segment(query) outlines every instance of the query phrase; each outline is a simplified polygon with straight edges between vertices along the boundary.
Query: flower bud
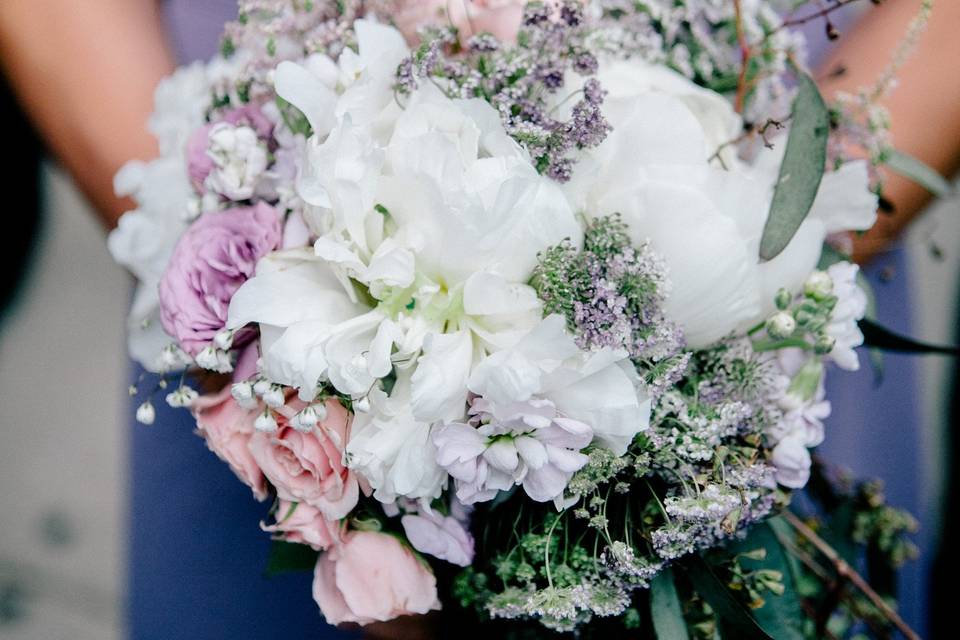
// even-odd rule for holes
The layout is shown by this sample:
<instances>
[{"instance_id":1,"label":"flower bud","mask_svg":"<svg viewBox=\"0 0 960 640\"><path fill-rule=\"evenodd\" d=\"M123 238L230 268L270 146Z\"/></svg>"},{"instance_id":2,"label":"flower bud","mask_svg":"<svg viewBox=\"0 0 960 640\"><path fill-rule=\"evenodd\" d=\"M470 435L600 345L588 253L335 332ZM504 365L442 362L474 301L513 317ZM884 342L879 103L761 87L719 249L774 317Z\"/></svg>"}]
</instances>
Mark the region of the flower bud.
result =
<instances>
[{"instance_id":1,"label":"flower bud","mask_svg":"<svg viewBox=\"0 0 960 640\"><path fill-rule=\"evenodd\" d=\"M268 380L260 378L253 385L253 389L254 393L258 396L262 396L270 390L271 384Z\"/></svg>"},{"instance_id":2,"label":"flower bud","mask_svg":"<svg viewBox=\"0 0 960 640\"><path fill-rule=\"evenodd\" d=\"M286 400L283 388L279 385L271 385L269 389L262 396L263 400L268 407L277 408L284 406Z\"/></svg>"},{"instance_id":3,"label":"flower bud","mask_svg":"<svg viewBox=\"0 0 960 640\"><path fill-rule=\"evenodd\" d=\"M827 272L817 270L813 272L807 279L804 284L804 293L808 296L817 300L821 300L832 293L834 282Z\"/></svg>"},{"instance_id":4,"label":"flower bud","mask_svg":"<svg viewBox=\"0 0 960 640\"><path fill-rule=\"evenodd\" d=\"M224 329L216 334L213 341L215 346L220 350L227 351L232 348L234 332L230 330Z\"/></svg>"},{"instance_id":5,"label":"flower bud","mask_svg":"<svg viewBox=\"0 0 960 640\"><path fill-rule=\"evenodd\" d=\"M308 406L293 417L290 421L291 426L298 431L309 433L317 426L318 420L316 412L312 406Z\"/></svg>"},{"instance_id":6,"label":"flower bud","mask_svg":"<svg viewBox=\"0 0 960 640\"><path fill-rule=\"evenodd\" d=\"M352 405L355 413L365 413L369 412L371 407L369 399L366 397L354 399Z\"/></svg>"},{"instance_id":7,"label":"flower bud","mask_svg":"<svg viewBox=\"0 0 960 640\"><path fill-rule=\"evenodd\" d=\"M156 412L152 403L148 400L139 406L136 412L136 420L142 424L146 425L150 425L154 423L156 416Z\"/></svg>"},{"instance_id":8,"label":"flower bud","mask_svg":"<svg viewBox=\"0 0 960 640\"><path fill-rule=\"evenodd\" d=\"M826 334L818 335L814 345L814 350L816 354L823 355L830 353L833 349L837 341L832 337Z\"/></svg>"},{"instance_id":9,"label":"flower bud","mask_svg":"<svg viewBox=\"0 0 960 640\"><path fill-rule=\"evenodd\" d=\"M778 309L782 311L788 308L793 299L793 297L787 289L782 288L778 290L775 299L775 304Z\"/></svg>"},{"instance_id":10,"label":"flower bud","mask_svg":"<svg viewBox=\"0 0 960 640\"><path fill-rule=\"evenodd\" d=\"M778 340L790 337L796 329L797 323L792 315L784 311L780 311L771 316L767 321L766 326L767 332L771 338Z\"/></svg>"},{"instance_id":11,"label":"flower bud","mask_svg":"<svg viewBox=\"0 0 960 640\"><path fill-rule=\"evenodd\" d=\"M257 417L254 423L254 426L257 431L268 433L272 433L277 431L278 425L276 420L269 409L267 409Z\"/></svg>"},{"instance_id":12,"label":"flower bud","mask_svg":"<svg viewBox=\"0 0 960 640\"><path fill-rule=\"evenodd\" d=\"M257 399L254 392L253 385L248 382L240 382L232 385L231 390L231 395L241 408L250 410L255 407L257 403Z\"/></svg>"},{"instance_id":13,"label":"flower bud","mask_svg":"<svg viewBox=\"0 0 960 640\"><path fill-rule=\"evenodd\" d=\"M215 349L213 345L209 345L199 352L195 359L197 365L205 369L219 373L228 373L232 371L233 367L229 353L221 350Z\"/></svg>"},{"instance_id":14,"label":"flower bud","mask_svg":"<svg viewBox=\"0 0 960 640\"><path fill-rule=\"evenodd\" d=\"M166 401L169 406L176 408L186 408L190 407L199 395L195 390L185 385L182 385L166 396Z\"/></svg>"}]
</instances>

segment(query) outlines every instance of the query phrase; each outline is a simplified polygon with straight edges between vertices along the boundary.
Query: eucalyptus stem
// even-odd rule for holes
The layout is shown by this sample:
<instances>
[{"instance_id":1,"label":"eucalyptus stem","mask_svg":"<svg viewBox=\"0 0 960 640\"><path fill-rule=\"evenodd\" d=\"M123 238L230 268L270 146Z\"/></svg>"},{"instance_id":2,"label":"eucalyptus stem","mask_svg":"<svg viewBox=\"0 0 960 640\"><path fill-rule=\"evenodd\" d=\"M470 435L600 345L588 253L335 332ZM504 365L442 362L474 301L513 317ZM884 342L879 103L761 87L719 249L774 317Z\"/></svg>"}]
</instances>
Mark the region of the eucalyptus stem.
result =
<instances>
[{"instance_id":1,"label":"eucalyptus stem","mask_svg":"<svg viewBox=\"0 0 960 640\"><path fill-rule=\"evenodd\" d=\"M824 556L833 564L835 570L840 577L847 580L860 590L881 613L909 640L920 640L920 636L907 624L867 582L864 578L845 561L834 548L825 541L795 514L788 510L782 512L784 520L806 539Z\"/></svg>"}]
</instances>

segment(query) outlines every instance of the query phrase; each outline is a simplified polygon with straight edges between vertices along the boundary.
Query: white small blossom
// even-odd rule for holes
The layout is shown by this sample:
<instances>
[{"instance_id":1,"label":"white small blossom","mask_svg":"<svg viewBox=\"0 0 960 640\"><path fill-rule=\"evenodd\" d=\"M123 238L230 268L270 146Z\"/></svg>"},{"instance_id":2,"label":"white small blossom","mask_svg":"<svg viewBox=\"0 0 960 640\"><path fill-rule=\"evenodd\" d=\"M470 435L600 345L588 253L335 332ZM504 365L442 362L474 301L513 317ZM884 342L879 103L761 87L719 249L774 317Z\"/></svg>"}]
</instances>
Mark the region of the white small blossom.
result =
<instances>
[{"instance_id":1,"label":"white small blossom","mask_svg":"<svg viewBox=\"0 0 960 640\"><path fill-rule=\"evenodd\" d=\"M198 397L199 395L195 390L185 385L181 385L171 393L167 394L166 399L167 404L174 408L189 408Z\"/></svg>"},{"instance_id":2,"label":"white small blossom","mask_svg":"<svg viewBox=\"0 0 960 640\"><path fill-rule=\"evenodd\" d=\"M859 269L857 265L847 262L839 262L829 266L828 273L834 283L833 292L837 298L837 302L831 314L830 320L826 327L826 334L836 341L828 357L840 368L853 371L859 369L859 361L855 348L863 344L863 335L857 324L865 315L868 302L866 294L858 285L856 280Z\"/></svg>"},{"instance_id":3,"label":"white small blossom","mask_svg":"<svg viewBox=\"0 0 960 640\"><path fill-rule=\"evenodd\" d=\"M315 406L308 406L295 415L290 421L291 426L295 429L302 432L307 433L311 432L317 425L321 419Z\"/></svg>"},{"instance_id":4,"label":"white small blossom","mask_svg":"<svg viewBox=\"0 0 960 640\"><path fill-rule=\"evenodd\" d=\"M213 344L219 349L223 351L227 351L231 349L233 345L233 340L235 332L231 330L223 329L214 336Z\"/></svg>"},{"instance_id":5,"label":"white small blossom","mask_svg":"<svg viewBox=\"0 0 960 640\"><path fill-rule=\"evenodd\" d=\"M257 417L254 423L254 426L257 431L268 433L276 432L278 428L277 422L272 413L269 409L267 409Z\"/></svg>"},{"instance_id":6,"label":"white small blossom","mask_svg":"<svg viewBox=\"0 0 960 640\"><path fill-rule=\"evenodd\" d=\"M271 385L269 389L262 395L262 399L267 406L273 408L278 408L284 406L286 400L283 387L276 385Z\"/></svg>"},{"instance_id":7,"label":"white small blossom","mask_svg":"<svg viewBox=\"0 0 960 640\"><path fill-rule=\"evenodd\" d=\"M231 390L231 395L241 408L248 410L254 408L257 404L257 399L254 392L252 383L246 382L240 382L232 385Z\"/></svg>"},{"instance_id":8,"label":"white small blossom","mask_svg":"<svg viewBox=\"0 0 960 640\"><path fill-rule=\"evenodd\" d=\"M236 126L226 123L219 123L210 130L208 154L215 164L215 168L207 178L206 183L211 190L233 201L239 201L249 199L254 195L258 182L268 165L268 156L266 146L258 137L256 132L250 126Z\"/></svg>"},{"instance_id":9,"label":"white small blossom","mask_svg":"<svg viewBox=\"0 0 960 640\"><path fill-rule=\"evenodd\" d=\"M142 424L149 425L154 423L156 416L156 412L152 403L148 399L139 406L136 412L136 420Z\"/></svg>"},{"instance_id":10,"label":"white small blossom","mask_svg":"<svg viewBox=\"0 0 960 640\"><path fill-rule=\"evenodd\" d=\"M198 353L195 359L197 365L208 370L220 373L228 373L233 371L233 366L229 352L218 350L210 344Z\"/></svg>"}]
</instances>

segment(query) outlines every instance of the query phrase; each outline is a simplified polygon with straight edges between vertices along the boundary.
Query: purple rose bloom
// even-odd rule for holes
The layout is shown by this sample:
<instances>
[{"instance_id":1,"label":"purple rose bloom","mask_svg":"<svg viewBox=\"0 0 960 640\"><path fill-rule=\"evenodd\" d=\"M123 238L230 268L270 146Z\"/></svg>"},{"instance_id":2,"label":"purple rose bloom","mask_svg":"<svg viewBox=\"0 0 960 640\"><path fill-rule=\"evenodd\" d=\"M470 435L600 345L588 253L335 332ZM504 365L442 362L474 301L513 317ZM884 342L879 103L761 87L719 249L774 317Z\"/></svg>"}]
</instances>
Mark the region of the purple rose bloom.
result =
<instances>
[{"instance_id":1,"label":"purple rose bloom","mask_svg":"<svg viewBox=\"0 0 960 640\"><path fill-rule=\"evenodd\" d=\"M274 125L263 113L258 106L252 104L225 112L218 120L213 121L197 130L193 133L188 141L186 149L188 172L193 186L199 192L203 190L204 181L214 168L214 162L208 153L210 132L217 124L226 123L236 126L245 125L253 129L259 138L267 142L272 149L272 138Z\"/></svg>"},{"instance_id":2,"label":"purple rose bloom","mask_svg":"<svg viewBox=\"0 0 960 640\"><path fill-rule=\"evenodd\" d=\"M237 289L253 275L258 260L279 246L281 239L281 215L272 207L262 202L254 206L204 214L191 226L179 241L159 285L161 319L164 330L177 341L184 351L195 356L224 328L230 301Z\"/></svg>"}]
</instances>

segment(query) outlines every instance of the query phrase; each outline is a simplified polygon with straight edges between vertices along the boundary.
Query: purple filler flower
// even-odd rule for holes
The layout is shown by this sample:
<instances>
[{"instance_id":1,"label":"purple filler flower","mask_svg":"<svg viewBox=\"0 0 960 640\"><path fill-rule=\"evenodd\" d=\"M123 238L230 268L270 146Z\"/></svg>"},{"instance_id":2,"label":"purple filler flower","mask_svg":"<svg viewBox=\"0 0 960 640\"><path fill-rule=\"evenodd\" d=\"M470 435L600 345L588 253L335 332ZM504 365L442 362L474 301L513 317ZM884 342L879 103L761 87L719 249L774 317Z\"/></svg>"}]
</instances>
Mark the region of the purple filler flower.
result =
<instances>
[{"instance_id":1,"label":"purple filler flower","mask_svg":"<svg viewBox=\"0 0 960 640\"><path fill-rule=\"evenodd\" d=\"M237 289L255 273L256 261L279 246L281 239L281 216L274 208L262 202L254 206L204 214L187 231L179 241L159 285L161 319L164 330L177 341L184 351L195 356L224 328L230 301Z\"/></svg>"}]
</instances>

